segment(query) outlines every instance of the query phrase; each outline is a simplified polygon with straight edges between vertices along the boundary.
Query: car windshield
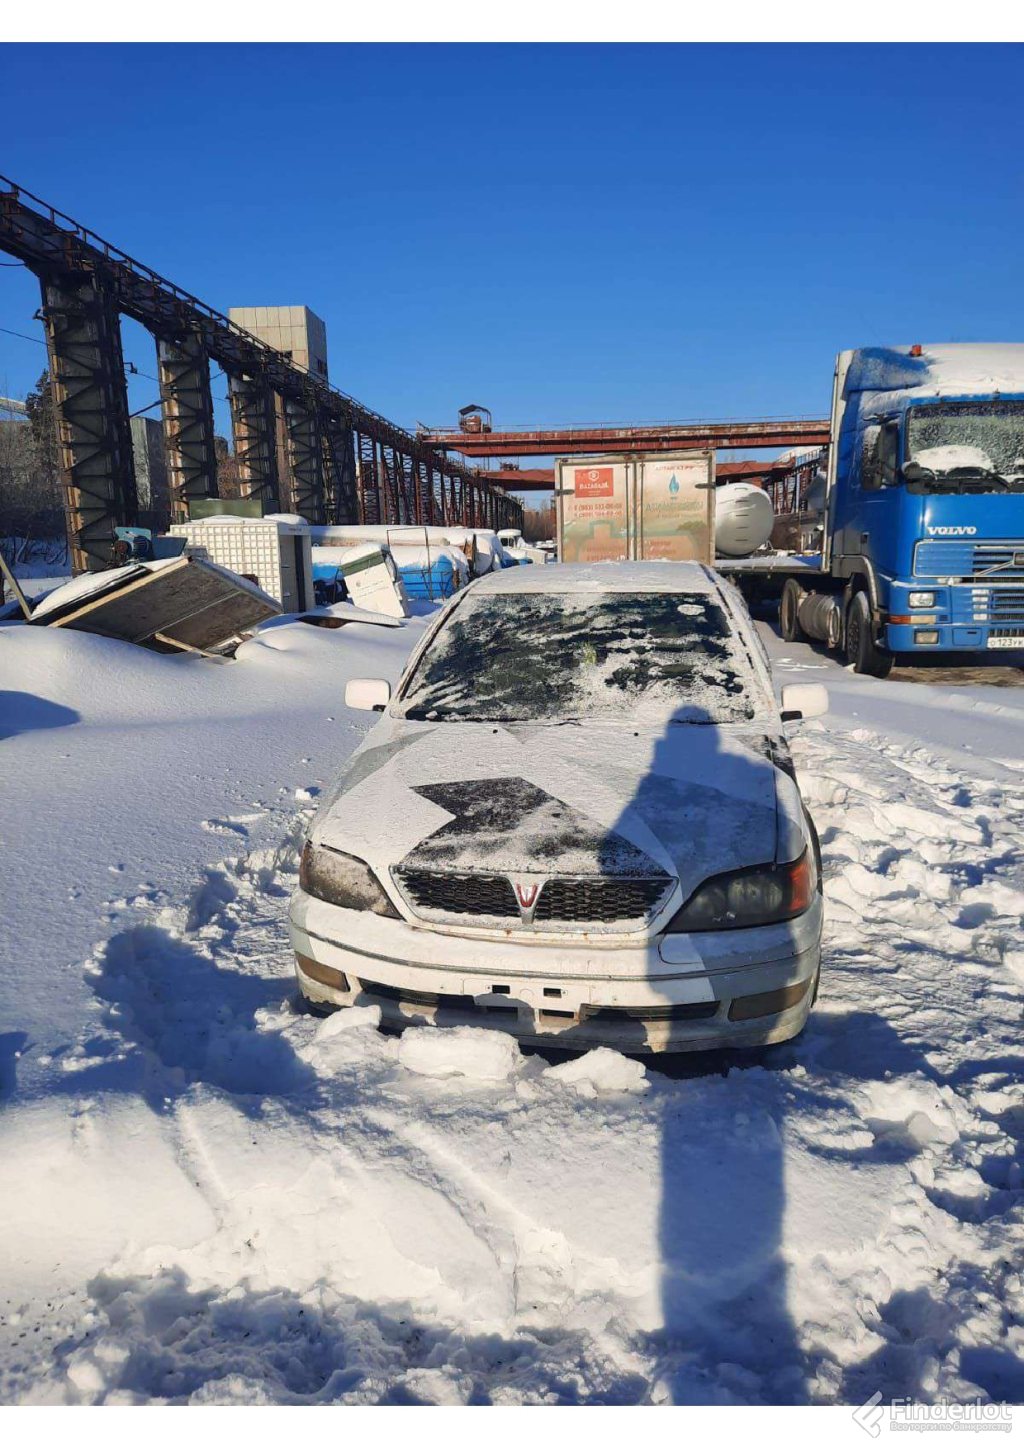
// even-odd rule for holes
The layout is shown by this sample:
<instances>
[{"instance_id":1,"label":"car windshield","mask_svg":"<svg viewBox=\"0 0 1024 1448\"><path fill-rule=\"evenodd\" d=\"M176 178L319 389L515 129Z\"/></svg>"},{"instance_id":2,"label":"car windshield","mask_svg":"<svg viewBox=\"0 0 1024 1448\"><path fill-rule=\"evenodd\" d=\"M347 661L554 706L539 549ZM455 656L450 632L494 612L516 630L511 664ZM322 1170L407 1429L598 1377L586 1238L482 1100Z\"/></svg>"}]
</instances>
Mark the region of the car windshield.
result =
<instances>
[{"instance_id":1,"label":"car windshield","mask_svg":"<svg viewBox=\"0 0 1024 1448\"><path fill-rule=\"evenodd\" d=\"M553 592L469 596L456 609L423 655L398 704L397 712L411 719L487 722L573 722L651 718L711 724L742 722L764 712L764 695L745 645L719 602L707 594L617 593L562 594Z\"/></svg>"},{"instance_id":2,"label":"car windshield","mask_svg":"<svg viewBox=\"0 0 1024 1448\"><path fill-rule=\"evenodd\" d=\"M940 487L943 491L960 490L1024 491L1024 402L976 402L918 406L908 410L907 464L917 464L921 481Z\"/></svg>"}]
</instances>

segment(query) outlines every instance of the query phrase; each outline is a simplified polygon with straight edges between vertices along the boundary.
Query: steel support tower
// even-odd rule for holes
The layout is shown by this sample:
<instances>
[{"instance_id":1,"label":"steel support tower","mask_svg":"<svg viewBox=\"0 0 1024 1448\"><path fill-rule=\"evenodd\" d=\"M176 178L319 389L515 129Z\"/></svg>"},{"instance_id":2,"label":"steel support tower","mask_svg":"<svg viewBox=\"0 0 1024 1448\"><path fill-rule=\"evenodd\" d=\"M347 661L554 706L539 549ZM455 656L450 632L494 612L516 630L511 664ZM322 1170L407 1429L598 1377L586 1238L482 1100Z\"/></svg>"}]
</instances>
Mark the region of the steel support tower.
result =
<instances>
[{"instance_id":1,"label":"steel support tower","mask_svg":"<svg viewBox=\"0 0 1024 1448\"><path fill-rule=\"evenodd\" d=\"M493 488L471 470L318 378L187 292L8 179L0 176L0 249L24 262L40 278L57 416L69 538L75 570L104 568L113 560L114 527L135 521L137 509L119 316L130 316L149 331L157 343L164 428L168 446L175 513L181 517L191 500L215 493L209 366L214 361L227 375L237 458L244 491L272 512L282 505L274 423L281 398L287 422L288 458L298 496L314 518L343 522L425 522L431 518L470 525L521 526L523 505Z\"/></svg>"}]
</instances>

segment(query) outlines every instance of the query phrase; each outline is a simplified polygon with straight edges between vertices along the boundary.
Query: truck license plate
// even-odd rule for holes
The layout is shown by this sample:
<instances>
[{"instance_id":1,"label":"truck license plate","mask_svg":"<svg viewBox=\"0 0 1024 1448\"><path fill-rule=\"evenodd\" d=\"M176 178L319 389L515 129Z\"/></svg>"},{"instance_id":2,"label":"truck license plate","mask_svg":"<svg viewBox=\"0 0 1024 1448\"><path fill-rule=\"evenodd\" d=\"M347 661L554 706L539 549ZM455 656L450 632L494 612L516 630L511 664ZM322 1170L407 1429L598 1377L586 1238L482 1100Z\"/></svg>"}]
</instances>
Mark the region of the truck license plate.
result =
<instances>
[{"instance_id":1,"label":"truck license plate","mask_svg":"<svg viewBox=\"0 0 1024 1448\"><path fill-rule=\"evenodd\" d=\"M1008 636L990 636L987 641L987 647L991 649L1024 649L1024 633Z\"/></svg>"}]
</instances>

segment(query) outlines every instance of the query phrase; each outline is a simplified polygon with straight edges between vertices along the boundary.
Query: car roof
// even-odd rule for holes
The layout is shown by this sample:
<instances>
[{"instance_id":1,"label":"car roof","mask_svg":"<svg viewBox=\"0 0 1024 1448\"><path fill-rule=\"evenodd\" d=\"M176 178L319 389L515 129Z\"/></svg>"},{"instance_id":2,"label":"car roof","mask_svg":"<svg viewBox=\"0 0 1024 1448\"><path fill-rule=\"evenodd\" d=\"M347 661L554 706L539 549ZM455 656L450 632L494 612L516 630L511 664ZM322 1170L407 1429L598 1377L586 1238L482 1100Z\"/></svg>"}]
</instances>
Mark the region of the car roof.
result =
<instances>
[{"instance_id":1,"label":"car roof","mask_svg":"<svg viewBox=\"0 0 1024 1448\"><path fill-rule=\"evenodd\" d=\"M709 567L697 562L652 562L549 564L508 568L485 575L471 585L472 595L526 593L581 594L615 591L628 593L657 592L717 593L721 581Z\"/></svg>"}]
</instances>

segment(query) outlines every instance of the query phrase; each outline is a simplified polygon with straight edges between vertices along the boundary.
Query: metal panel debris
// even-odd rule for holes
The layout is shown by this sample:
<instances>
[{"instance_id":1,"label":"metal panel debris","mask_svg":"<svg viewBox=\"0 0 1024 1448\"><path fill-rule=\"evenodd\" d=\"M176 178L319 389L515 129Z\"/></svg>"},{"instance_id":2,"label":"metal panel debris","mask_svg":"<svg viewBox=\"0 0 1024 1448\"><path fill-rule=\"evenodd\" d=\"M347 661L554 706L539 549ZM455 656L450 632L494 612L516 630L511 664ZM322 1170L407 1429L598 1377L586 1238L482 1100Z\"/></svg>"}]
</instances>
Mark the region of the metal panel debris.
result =
<instances>
[{"instance_id":1,"label":"metal panel debris","mask_svg":"<svg viewBox=\"0 0 1024 1448\"><path fill-rule=\"evenodd\" d=\"M151 564L130 565L104 574L86 575L93 587L89 592L74 591L74 584L59 590L34 611L30 622L55 627L66 627L117 638L161 651L181 650L205 653L219 651L263 621L282 612L278 604L255 585L208 561L187 556Z\"/></svg>"}]
</instances>

